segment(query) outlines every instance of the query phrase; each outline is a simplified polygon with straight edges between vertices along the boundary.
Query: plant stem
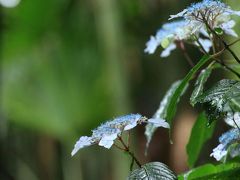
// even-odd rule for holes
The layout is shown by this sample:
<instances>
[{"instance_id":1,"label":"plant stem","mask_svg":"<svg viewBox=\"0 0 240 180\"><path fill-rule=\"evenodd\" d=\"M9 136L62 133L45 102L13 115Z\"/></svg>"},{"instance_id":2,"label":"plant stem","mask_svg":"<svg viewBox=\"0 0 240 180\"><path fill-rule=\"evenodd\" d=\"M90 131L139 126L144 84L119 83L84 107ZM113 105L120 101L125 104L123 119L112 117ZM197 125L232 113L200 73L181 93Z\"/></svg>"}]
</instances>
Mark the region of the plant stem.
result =
<instances>
[{"instance_id":1,"label":"plant stem","mask_svg":"<svg viewBox=\"0 0 240 180\"><path fill-rule=\"evenodd\" d=\"M220 65L234 74L239 78L240 78L240 74L236 71L228 66L222 61L218 59L215 57L212 58L214 59L216 63L220 64ZM209 55L204 49L202 45L196 36L195 38L200 47L204 53L205 54ZM236 41L230 44L232 45L239 41L240 40Z\"/></svg>"},{"instance_id":2,"label":"plant stem","mask_svg":"<svg viewBox=\"0 0 240 180\"><path fill-rule=\"evenodd\" d=\"M228 66L222 61L217 59L218 58L214 58L217 63L221 65L221 66L225 68L234 74L239 78L240 78L240 74L236 71Z\"/></svg>"},{"instance_id":3,"label":"plant stem","mask_svg":"<svg viewBox=\"0 0 240 180\"><path fill-rule=\"evenodd\" d=\"M229 46L224 40L224 39L215 32L210 26L207 22L206 20L205 23L205 24L213 34L214 35L221 41L225 48L225 49L229 51L230 53L239 64L240 64L240 60L237 56Z\"/></svg>"},{"instance_id":4,"label":"plant stem","mask_svg":"<svg viewBox=\"0 0 240 180\"><path fill-rule=\"evenodd\" d=\"M185 58L191 67L194 67L194 64L191 58L186 50L185 46L183 42L184 41L179 41L179 46Z\"/></svg>"},{"instance_id":5,"label":"plant stem","mask_svg":"<svg viewBox=\"0 0 240 180\"><path fill-rule=\"evenodd\" d=\"M141 167L141 163L139 161L135 156L133 152L131 152L129 148L125 143L121 137L122 136L118 136L118 140L121 142L125 149L123 150L129 154L139 167ZM131 165L132 167L132 164Z\"/></svg>"}]
</instances>

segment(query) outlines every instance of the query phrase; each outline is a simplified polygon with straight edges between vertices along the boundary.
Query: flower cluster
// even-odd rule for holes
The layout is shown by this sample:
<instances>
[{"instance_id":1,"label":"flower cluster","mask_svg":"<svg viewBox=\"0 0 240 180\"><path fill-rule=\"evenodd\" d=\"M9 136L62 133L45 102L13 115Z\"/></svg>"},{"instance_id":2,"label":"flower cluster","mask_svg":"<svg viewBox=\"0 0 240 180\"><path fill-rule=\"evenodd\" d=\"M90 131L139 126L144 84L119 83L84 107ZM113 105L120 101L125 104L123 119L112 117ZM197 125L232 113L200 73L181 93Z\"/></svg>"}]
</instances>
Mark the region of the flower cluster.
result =
<instances>
[{"instance_id":1,"label":"flower cluster","mask_svg":"<svg viewBox=\"0 0 240 180\"><path fill-rule=\"evenodd\" d=\"M232 157L236 157L234 156L240 155L240 150L239 143L238 143L240 140L240 132L238 128L234 128L223 134L219 139L220 144L215 148L214 148L212 153L209 155L212 156L218 161L222 160L225 157L229 154Z\"/></svg>"},{"instance_id":2,"label":"flower cluster","mask_svg":"<svg viewBox=\"0 0 240 180\"><path fill-rule=\"evenodd\" d=\"M134 128L135 127L139 124L146 123L151 123L155 125L156 127L160 127L169 128L169 125L165 120L161 119L148 119L145 117L139 114L132 114L128 115L122 116L116 118L111 121L108 121L104 123L92 131L92 135L91 137L85 136L80 137L80 138L75 145L73 150L71 154L72 156L76 154L79 149L92 145L97 144L104 147L109 149L113 144L115 139L119 136L121 136L122 131L127 131Z\"/></svg>"},{"instance_id":3,"label":"flower cluster","mask_svg":"<svg viewBox=\"0 0 240 180\"><path fill-rule=\"evenodd\" d=\"M157 32L155 36L151 36L149 41L146 43L146 47L144 51L145 52L151 54L153 54L159 45L166 49L164 49L160 56L165 57L169 56L172 50L176 49L177 45L175 45L179 43L182 41L189 41L191 44L193 40L192 37L194 29L195 28L191 24L184 20L178 20L168 23L164 24L161 29ZM211 41L204 39L200 38L199 40L202 44L205 50L205 51L209 52L210 49L212 45ZM198 33L206 34L206 32L202 31ZM193 44L198 46L198 45L195 41ZM200 35L196 33L195 35L198 37Z\"/></svg>"},{"instance_id":4,"label":"flower cluster","mask_svg":"<svg viewBox=\"0 0 240 180\"><path fill-rule=\"evenodd\" d=\"M240 16L240 11L236 11L232 10L229 6L222 2L218 0L204 0L201 2L192 4L192 5L185 9L181 12L175 15L171 15L169 19L180 18L178 17L183 18L190 23L195 27L195 31L199 31L200 29L205 28L206 30L210 30L208 28L214 29L219 28L221 28L226 34L231 35L237 37L237 36L236 32L232 29L235 25L235 21L231 19L231 15L236 15Z\"/></svg>"},{"instance_id":5,"label":"flower cluster","mask_svg":"<svg viewBox=\"0 0 240 180\"><path fill-rule=\"evenodd\" d=\"M161 45L165 50L161 53L161 57L167 57L177 46L179 42L186 42L192 44L196 46L202 46L205 52L209 52L212 45L212 41L213 31L217 31L217 33L223 32L229 35L236 37L238 36L233 29L236 23L231 17L231 15L236 15L240 16L240 11L234 11L228 6L224 3L218 0L204 0L201 2L193 4L179 13L175 15L171 15L169 19L170 20L177 18L179 19L163 25L161 29L157 33L155 36L151 36L150 39L146 44L146 49L144 50L146 53L153 54L158 46ZM201 38L204 37L204 39Z\"/></svg>"}]
</instances>

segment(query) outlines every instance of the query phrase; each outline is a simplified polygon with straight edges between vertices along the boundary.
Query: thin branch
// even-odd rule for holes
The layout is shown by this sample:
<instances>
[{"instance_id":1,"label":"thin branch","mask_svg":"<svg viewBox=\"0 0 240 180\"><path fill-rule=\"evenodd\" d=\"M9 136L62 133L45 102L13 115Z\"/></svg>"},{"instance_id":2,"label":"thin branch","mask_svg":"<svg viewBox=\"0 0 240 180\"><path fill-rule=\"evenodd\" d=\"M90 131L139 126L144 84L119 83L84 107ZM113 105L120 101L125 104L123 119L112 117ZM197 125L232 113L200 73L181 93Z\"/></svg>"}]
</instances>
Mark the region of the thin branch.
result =
<instances>
[{"instance_id":1,"label":"thin branch","mask_svg":"<svg viewBox=\"0 0 240 180\"><path fill-rule=\"evenodd\" d=\"M132 158L130 166L130 171L134 170L133 169L134 162L134 158Z\"/></svg>"},{"instance_id":2,"label":"thin branch","mask_svg":"<svg viewBox=\"0 0 240 180\"><path fill-rule=\"evenodd\" d=\"M213 57L213 59L214 59L216 63L220 64L220 65L234 74L239 78L240 78L240 74L236 71L228 66L221 60L217 59L219 58ZM204 51L204 54L210 55L204 50L203 46L196 36L195 37L195 38L200 47L201 47L202 51ZM232 44L232 45L236 43L238 41L234 41Z\"/></svg>"},{"instance_id":3,"label":"thin branch","mask_svg":"<svg viewBox=\"0 0 240 180\"><path fill-rule=\"evenodd\" d=\"M205 22L205 24L210 31L221 41L225 48L225 49L229 51L230 53L239 64L240 64L240 60L237 56L229 46L224 40L224 39L215 32L210 26L207 21L203 21Z\"/></svg>"},{"instance_id":4,"label":"thin branch","mask_svg":"<svg viewBox=\"0 0 240 180\"><path fill-rule=\"evenodd\" d=\"M114 143L113 145L117 148L123 151L125 151L127 150Z\"/></svg>"},{"instance_id":5,"label":"thin branch","mask_svg":"<svg viewBox=\"0 0 240 180\"><path fill-rule=\"evenodd\" d=\"M179 45L180 49L182 52L185 58L191 67L194 67L194 64L191 58L186 50L185 46L183 41L179 41Z\"/></svg>"},{"instance_id":6,"label":"thin branch","mask_svg":"<svg viewBox=\"0 0 240 180\"><path fill-rule=\"evenodd\" d=\"M126 151L134 160L139 167L141 167L141 164L137 158L135 157L134 153L130 151L130 150L121 137L122 136L118 136L118 140L121 142L125 149L125 153Z\"/></svg>"},{"instance_id":7,"label":"thin branch","mask_svg":"<svg viewBox=\"0 0 240 180\"><path fill-rule=\"evenodd\" d=\"M130 145L130 140L131 136L130 135L130 131L128 131L127 140L127 146L129 149Z\"/></svg>"},{"instance_id":8,"label":"thin branch","mask_svg":"<svg viewBox=\"0 0 240 180\"><path fill-rule=\"evenodd\" d=\"M234 74L239 78L240 78L240 74L236 71L228 66L222 61L216 58L214 58L217 63L221 65L226 69L233 73Z\"/></svg>"}]
</instances>

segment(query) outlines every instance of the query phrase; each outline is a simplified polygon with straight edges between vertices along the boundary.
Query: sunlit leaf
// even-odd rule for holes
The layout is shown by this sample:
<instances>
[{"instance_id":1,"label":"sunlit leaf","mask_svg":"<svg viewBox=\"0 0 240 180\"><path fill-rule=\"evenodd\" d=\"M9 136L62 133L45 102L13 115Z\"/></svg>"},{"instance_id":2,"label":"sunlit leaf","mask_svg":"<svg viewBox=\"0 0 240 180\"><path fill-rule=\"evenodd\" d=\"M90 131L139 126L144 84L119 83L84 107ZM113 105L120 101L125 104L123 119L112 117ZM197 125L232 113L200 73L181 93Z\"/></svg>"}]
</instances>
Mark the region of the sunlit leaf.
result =
<instances>
[{"instance_id":1,"label":"sunlit leaf","mask_svg":"<svg viewBox=\"0 0 240 180\"><path fill-rule=\"evenodd\" d=\"M207 140L212 136L215 126L215 124L213 124L209 127L207 127L207 119L205 114L203 113L201 113L198 117L192 129L190 139L186 147L188 156L188 163L190 167L193 167L197 160L201 151L202 147Z\"/></svg>"},{"instance_id":2,"label":"sunlit leaf","mask_svg":"<svg viewBox=\"0 0 240 180\"><path fill-rule=\"evenodd\" d=\"M133 171L132 171L127 179L130 180L155 180L159 179L159 180L163 179L172 180L176 180L177 178L173 171L168 168L169 167L164 164L159 162L152 162L144 165L140 168Z\"/></svg>"},{"instance_id":3,"label":"sunlit leaf","mask_svg":"<svg viewBox=\"0 0 240 180\"><path fill-rule=\"evenodd\" d=\"M217 165L207 164L191 170L190 171L178 176L178 179L181 180L193 180L191 179L198 180L202 179L205 180L209 179L214 180L228 180L239 179L240 177L240 163L226 163L228 164L223 164Z\"/></svg>"}]
</instances>

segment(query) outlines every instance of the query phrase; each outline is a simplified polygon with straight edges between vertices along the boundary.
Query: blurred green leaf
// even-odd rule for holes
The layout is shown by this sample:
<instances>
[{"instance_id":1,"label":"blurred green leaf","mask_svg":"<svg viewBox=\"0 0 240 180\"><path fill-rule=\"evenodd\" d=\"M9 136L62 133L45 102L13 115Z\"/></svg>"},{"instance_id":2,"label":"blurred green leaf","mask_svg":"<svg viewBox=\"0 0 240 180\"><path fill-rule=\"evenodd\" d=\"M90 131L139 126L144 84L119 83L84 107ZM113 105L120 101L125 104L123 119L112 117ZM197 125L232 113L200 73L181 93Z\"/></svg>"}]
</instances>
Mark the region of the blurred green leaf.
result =
<instances>
[{"instance_id":1,"label":"blurred green leaf","mask_svg":"<svg viewBox=\"0 0 240 180\"><path fill-rule=\"evenodd\" d=\"M131 180L155 180L159 179L160 180L162 179L175 180L177 179L176 175L164 164L159 162L153 162L142 165L142 167L131 172L128 178L126 179Z\"/></svg>"},{"instance_id":2,"label":"blurred green leaf","mask_svg":"<svg viewBox=\"0 0 240 180\"><path fill-rule=\"evenodd\" d=\"M192 129L190 138L188 143L186 147L187 152L188 156L188 163L190 167L193 167L195 164L198 158L201 151L202 147L207 140L211 137L214 131L215 125L216 124L213 124L209 127L207 127L207 119L205 113L201 113L198 117Z\"/></svg>"},{"instance_id":3,"label":"blurred green leaf","mask_svg":"<svg viewBox=\"0 0 240 180\"><path fill-rule=\"evenodd\" d=\"M228 164L223 164L217 165L207 164L191 170L190 171L178 176L178 179L181 180L193 180L191 179L198 180L205 180L209 179L214 180L232 180L236 179L236 180L240 178L240 173L239 175L240 169L240 163L226 163Z\"/></svg>"},{"instance_id":4,"label":"blurred green leaf","mask_svg":"<svg viewBox=\"0 0 240 180\"><path fill-rule=\"evenodd\" d=\"M196 103L197 103L196 98L200 96L203 92L204 85L209 77L211 73L212 70L208 68L203 70L202 70L196 81L195 86L195 87L190 98L190 102L193 107Z\"/></svg>"}]
</instances>

